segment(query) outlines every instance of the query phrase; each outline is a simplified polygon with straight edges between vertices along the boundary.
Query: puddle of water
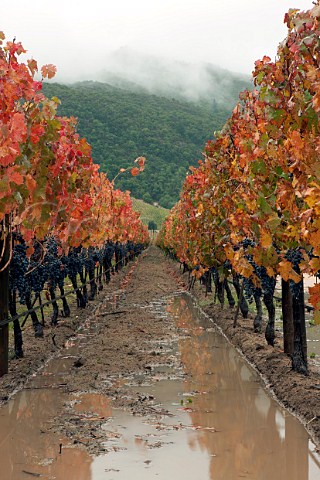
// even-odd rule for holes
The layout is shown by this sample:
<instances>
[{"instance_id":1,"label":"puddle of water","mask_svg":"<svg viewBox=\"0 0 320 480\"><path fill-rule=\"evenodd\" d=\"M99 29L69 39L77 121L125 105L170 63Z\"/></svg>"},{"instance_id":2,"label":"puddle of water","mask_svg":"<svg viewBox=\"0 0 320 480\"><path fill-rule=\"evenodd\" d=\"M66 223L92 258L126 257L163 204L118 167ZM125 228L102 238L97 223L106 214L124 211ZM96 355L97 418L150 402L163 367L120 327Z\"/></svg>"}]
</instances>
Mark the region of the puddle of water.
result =
<instances>
[{"instance_id":1,"label":"puddle of water","mask_svg":"<svg viewBox=\"0 0 320 480\"><path fill-rule=\"evenodd\" d=\"M142 480L156 478L162 480L231 480L242 478L257 480L317 480L320 475L320 457L316 453L305 429L296 419L280 407L264 390L257 375L193 305L189 295L178 295L171 300L166 311L164 301L157 305L158 315L172 315L184 336L178 340L174 334L170 342L160 341L151 348L178 353L178 360L165 366L154 362L146 374L119 378L119 382L128 384L133 393L138 393L142 406L145 401L152 404L147 416L132 415L127 412L110 408L109 400L97 394L84 394L67 398L74 403L75 412L88 412L109 419L103 426L106 454L93 459L85 451L74 448L63 447L59 455L60 438L56 435L42 432L61 408L67 397L55 387L63 382L65 372L75 360L76 351L70 350L64 358L50 362L38 377L34 377L28 386L33 389L20 392L6 405L0 409L0 444L1 480L22 480L36 478L30 474L40 474L44 479L71 480Z\"/></svg>"},{"instance_id":2,"label":"puddle of water","mask_svg":"<svg viewBox=\"0 0 320 480\"><path fill-rule=\"evenodd\" d=\"M91 480L91 468L92 458L85 451L71 447L67 439L63 439L49 430L53 417L57 416L63 409L63 405L67 400L67 396L62 393L59 387L66 385L65 373L69 372L75 361L79 359L82 345L88 334L81 334L67 342L64 356L51 358L47 364L29 379L25 389L18 393L6 404L0 408L0 448L1 480L23 480L35 478L41 478L53 480ZM91 403L95 414L103 410L106 418L110 415L111 410L108 399L99 400L92 396ZM82 407L77 405L76 410L87 409L88 399L85 395L81 400ZM63 423L63 415L60 422ZM108 401L108 412L106 410Z\"/></svg>"},{"instance_id":3,"label":"puddle of water","mask_svg":"<svg viewBox=\"0 0 320 480\"><path fill-rule=\"evenodd\" d=\"M169 415L156 415L145 418L135 417L125 412L113 411L114 420L105 427L117 436L104 444L110 452L95 459L92 466L92 479L97 480L125 479L140 480L153 478L191 480L198 478L205 480L230 480L241 478L260 480L316 480L320 474L320 457L316 453L305 429L294 417L280 407L264 390L257 375L225 340L221 335L215 332L208 320L201 318L188 296L175 297L169 308L170 312L177 320L177 324L187 335L179 341L179 351L184 368L188 375L185 380L162 380L154 381L141 387L138 381L135 390L153 397ZM151 378L157 375L157 366L151 374Z\"/></svg>"},{"instance_id":4,"label":"puddle of water","mask_svg":"<svg viewBox=\"0 0 320 480\"><path fill-rule=\"evenodd\" d=\"M112 416L111 400L101 395L93 393L83 393L80 395L74 397L74 410L81 413L90 412L106 418Z\"/></svg>"},{"instance_id":5,"label":"puddle of water","mask_svg":"<svg viewBox=\"0 0 320 480\"><path fill-rule=\"evenodd\" d=\"M42 390L25 390L17 393L11 401L0 408L0 426L1 438L0 442L1 480L26 480L34 478L65 480L87 480L91 479L90 469L92 460L86 452L62 446L62 454L59 453L61 441L58 436L46 432L51 419L61 409L62 401L62 396L58 390L40 389Z\"/></svg>"}]
</instances>

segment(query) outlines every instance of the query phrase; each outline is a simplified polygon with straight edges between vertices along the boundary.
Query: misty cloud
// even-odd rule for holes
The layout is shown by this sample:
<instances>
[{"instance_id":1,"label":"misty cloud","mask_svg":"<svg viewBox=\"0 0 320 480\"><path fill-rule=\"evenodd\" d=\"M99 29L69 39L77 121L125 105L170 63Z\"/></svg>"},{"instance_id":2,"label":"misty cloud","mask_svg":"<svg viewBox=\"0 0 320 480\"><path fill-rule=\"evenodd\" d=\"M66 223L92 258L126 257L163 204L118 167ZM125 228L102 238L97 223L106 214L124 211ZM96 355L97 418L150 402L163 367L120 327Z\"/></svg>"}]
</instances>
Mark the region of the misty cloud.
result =
<instances>
[{"instance_id":1,"label":"misty cloud","mask_svg":"<svg viewBox=\"0 0 320 480\"><path fill-rule=\"evenodd\" d=\"M234 103L239 91L250 87L250 77L246 75L233 73L210 64L180 62L169 59L138 53L128 48L122 48L105 57L105 68L96 76L95 80L105 82L115 86L137 90L142 89L152 94L184 99L195 102L216 103L220 105L231 107Z\"/></svg>"}]
</instances>

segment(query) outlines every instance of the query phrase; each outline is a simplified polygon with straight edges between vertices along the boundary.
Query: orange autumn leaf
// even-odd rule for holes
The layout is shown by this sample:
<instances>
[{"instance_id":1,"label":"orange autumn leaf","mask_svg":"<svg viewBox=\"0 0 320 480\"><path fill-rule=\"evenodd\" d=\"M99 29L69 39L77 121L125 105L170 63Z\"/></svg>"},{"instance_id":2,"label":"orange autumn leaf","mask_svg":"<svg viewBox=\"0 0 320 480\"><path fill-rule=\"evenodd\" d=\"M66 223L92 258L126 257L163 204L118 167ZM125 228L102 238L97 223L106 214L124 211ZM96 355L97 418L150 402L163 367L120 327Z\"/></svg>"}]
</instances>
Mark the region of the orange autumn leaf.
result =
<instances>
[{"instance_id":1,"label":"orange autumn leaf","mask_svg":"<svg viewBox=\"0 0 320 480\"><path fill-rule=\"evenodd\" d=\"M42 77L50 79L54 77L56 73L57 69L56 68L53 64L49 64L42 66L41 71Z\"/></svg>"},{"instance_id":2,"label":"orange autumn leaf","mask_svg":"<svg viewBox=\"0 0 320 480\"><path fill-rule=\"evenodd\" d=\"M320 253L320 230L316 230L315 232L310 233L309 238L310 245L314 247L314 253L315 255L319 255Z\"/></svg>"},{"instance_id":3,"label":"orange autumn leaf","mask_svg":"<svg viewBox=\"0 0 320 480\"><path fill-rule=\"evenodd\" d=\"M33 177L29 174L27 174L26 179L26 184L29 194L33 194L37 186L37 184Z\"/></svg>"},{"instance_id":4,"label":"orange autumn leaf","mask_svg":"<svg viewBox=\"0 0 320 480\"><path fill-rule=\"evenodd\" d=\"M11 126L12 138L14 141L21 142L25 141L27 133L27 128L24 114L18 112L13 115L11 122Z\"/></svg>"},{"instance_id":5,"label":"orange autumn leaf","mask_svg":"<svg viewBox=\"0 0 320 480\"><path fill-rule=\"evenodd\" d=\"M27 251L26 249L26 253L27 257L29 257L33 254L35 250L33 246L28 246Z\"/></svg>"},{"instance_id":6,"label":"orange autumn leaf","mask_svg":"<svg viewBox=\"0 0 320 480\"><path fill-rule=\"evenodd\" d=\"M320 284L317 284L309 288L309 301L316 310L320 310Z\"/></svg>"},{"instance_id":7,"label":"orange autumn leaf","mask_svg":"<svg viewBox=\"0 0 320 480\"><path fill-rule=\"evenodd\" d=\"M269 233L264 230L261 230L260 237L260 242L262 247L265 248L269 248L272 244L272 237Z\"/></svg>"},{"instance_id":8,"label":"orange autumn leaf","mask_svg":"<svg viewBox=\"0 0 320 480\"><path fill-rule=\"evenodd\" d=\"M24 179L22 175L18 172L17 171L13 171L9 173L9 170L8 173L8 178L9 182L10 182L14 183L18 185L22 185L24 181Z\"/></svg>"},{"instance_id":9,"label":"orange autumn leaf","mask_svg":"<svg viewBox=\"0 0 320 480\"><path fill-rule=\"evenodd\" d=\"M279 263L278 268L278 270L280 275L285 281L292 280L295 282L299 282L301 279L300 275L297 274L293 269L291 262L285 259L284 259Z\"/></svg>"},{"instance_id":10,"label":"orange autumn leaf","mask_svg":"<svg viewBox=\"0 0 320 480\"><path fill-rule=\"evenodd\" d=\"M38 71L37 61L33 59L29 60L27 60L28 67L31 72L31 73L33 76L35 72Z\"/></svg>"},{"instance_id":11,"label":"orange autumn leaf","mask_svg":"<svg viewBox=\"0 0 320 480\"><path fill-rule=\"evenodd\" d=\"M139 168L135 167L134 166L131 170L131 175L133 176L137 176L140 172Z\"/></svg>"},{"instance_id":12,"label":"orange autumn leaf","mask_svg":"<svg viewBox=\"0 0 320 480\"><path fill-rule=\"evenodd\" d=\"M320 270L320 258L318 257L313 257L309 262L310 267L311 267L313 272L316 273Z\"/></svg>"},{"instance_id":13,"label":"orange autumn leaf","mask_svg":"<svg viewBox=\"0 0 320 480\"><path fill-rule=\"evenodd\" d=\"M134 161L136 164L137 162L139 166L142 167L145 165L146 158L141 156L141 157L136 158Z\"/></svg>"}]
</instances>

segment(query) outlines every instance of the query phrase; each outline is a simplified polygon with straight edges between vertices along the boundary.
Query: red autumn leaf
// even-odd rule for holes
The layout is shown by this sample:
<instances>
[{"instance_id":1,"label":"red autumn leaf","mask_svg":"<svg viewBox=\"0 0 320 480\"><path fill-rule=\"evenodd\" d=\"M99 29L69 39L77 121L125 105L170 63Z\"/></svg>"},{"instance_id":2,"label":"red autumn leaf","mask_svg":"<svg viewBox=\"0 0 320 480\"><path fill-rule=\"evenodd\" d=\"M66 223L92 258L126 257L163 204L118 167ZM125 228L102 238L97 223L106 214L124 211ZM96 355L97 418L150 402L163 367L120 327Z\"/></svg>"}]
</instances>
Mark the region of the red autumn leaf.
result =
<instances>
[{"instance_id":1,"label":"red autumn leaf","mask_svg":"<svg viewBox=\"0 0 320 480\"><path fill-rule=\"evenodd\" d=\"M42 77L50 79L54 77L56 73L57 69L56 68L53 64L49 64L42 66L41 71Z\"/></svg>"},{"instance_id":2,"label":"red autumn leaf","mask_svg":"<svg viewBox=\"0 0 320 480\"><path fill-rule=\"evenodd\" d=\"M19 185L23 184L24 180L23 176L18 172L16 171L9 171L8 169L7 173L9 182L15 183L15 184Z\"/></svg>"},{"instance_id":3,"label":"red autumn leaf","mask_svg":"<svg viewBox=\"0 0 320 480\"><path fill-rule=\"evenodd\" d=\"M28 258L29 257L33 254L35 250L34 251L34 247L30 246L28 246L26 253Z\"/></svg>"},{"instance_id":4,"label":"red autumn leaf","mask_svg":"<svg viewBox=\"0 0 320 480\"><path fill-rule=\"evenodd\" d=\"M7 44L5 48L3 49L10 52L10 55L14 56L17 53L19 55L22 53L26 53L26 50L25 50L20 42L17 43L13 42L7 42Z\"/></svg>"},{"instance_id":5,"label":"red autumn leaf","mask_svg":"<svg viewBox=\"0 0 320 480\"><path fill-rule=\"evenodd\" d=\"M145 165L146 158L141 156L137 158L134 161L134 163L138 163L139 166L142 167Z\"/></svg>"},{"instance_id":6,"label":"red autumn leaf","mask_svg":"<svg viewBox=\"0 0 320 480\"><path fill-rule=\"evenodd\" d=\"M13 115L11 123L11 132L13 140L17 142L22 142L26 139L27 129L25 122L25 119L24 114L18 112Z\"/></svg>"},{"instance_id":7,"label":"red autumn leaf","mask_svg":"<svg viewBox=\"0 0 320 480\"><path fill-rule=\"evenodd\" d=\"M26 184L29 194L33 194L37 186L37 184L33 177L29 174L26 177Z\"/></svg>"},{"instance_id":8,"label":"red autumn leaf","mask_svg":"<svg viewBox=\"0 0 320 480\"><path fill-rule=\"evenodd\" d=\"M42 90L42 82L40 82L34 81L33 83L33 87L36 92L38 92L38 91Z\"/></svg>"},{"instance_id":9,"label":"red autumn leaf","mask_svg":"<svg viewBox=\"0 0 320 480\"><path fill-rule=\"evenodd\" d=\"M41 136L44 134L45 130L43 126L38 124L39 125L33 125L31 129L30 136L32 143L37 144L39 141Z\"/></svg>"}]
</instances>

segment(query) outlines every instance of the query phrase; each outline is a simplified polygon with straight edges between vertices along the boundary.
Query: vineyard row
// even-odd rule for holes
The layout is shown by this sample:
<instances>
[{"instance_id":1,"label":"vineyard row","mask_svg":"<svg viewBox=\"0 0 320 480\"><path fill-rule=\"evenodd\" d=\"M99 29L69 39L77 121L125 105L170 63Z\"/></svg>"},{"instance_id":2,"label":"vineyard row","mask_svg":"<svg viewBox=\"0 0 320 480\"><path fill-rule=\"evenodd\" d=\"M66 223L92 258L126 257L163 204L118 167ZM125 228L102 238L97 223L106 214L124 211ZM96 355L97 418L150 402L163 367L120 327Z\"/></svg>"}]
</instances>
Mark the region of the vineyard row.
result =
<instances>
[{"instance_id":1,"label":"vineyard row","mask_svg":"<svg viewBox=\"0 0 320 480\"><path fill-rule=\"evenodd\" d=\"M255 302L257 312L254 322L254 331L261 331L261 301L265 304L268 314L265 336L268 344L274 345L275 333L274 329L275 313L273 298L277 278L281 278L285 351L291 355L293 369L304 374L308 374L303 275L320 277L320 170L319 165L320 133L320 3L318 0L310 11L289 10L284 19L288 29L288 35L280 45L274 62L266 56L256 62L253 74L254 90L242 92L229 120L220 132L215 133L215 138L207 143L198 167L191 167L183 185L180 200L172 210L158 237L158 245L183 264L196 277L206 281L207 276L214 275L219 299L225 291L232 304L227 280L231 278L237 292L239 308L245 317L245 297ZM320 283L315 283L309 290L309 301L314 308L314 323L320 323Z\"/></svg>"}]
</instances>

